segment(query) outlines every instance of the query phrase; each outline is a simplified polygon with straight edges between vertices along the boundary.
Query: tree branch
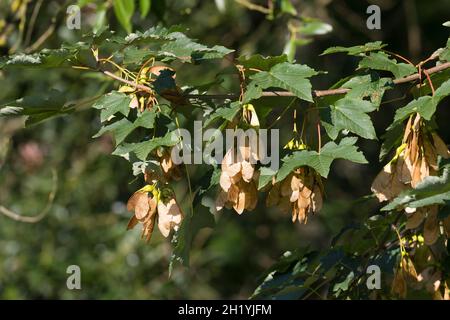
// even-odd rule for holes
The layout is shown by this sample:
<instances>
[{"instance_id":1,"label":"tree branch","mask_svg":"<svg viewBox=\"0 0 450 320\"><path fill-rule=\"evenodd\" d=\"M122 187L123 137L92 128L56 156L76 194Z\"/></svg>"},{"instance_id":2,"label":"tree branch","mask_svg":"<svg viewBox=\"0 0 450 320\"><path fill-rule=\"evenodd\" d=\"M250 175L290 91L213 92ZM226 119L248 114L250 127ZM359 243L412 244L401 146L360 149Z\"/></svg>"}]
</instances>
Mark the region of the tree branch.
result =
<instances>
[{"instance_id":1,"label":"tree branch","mask_svg":"<svg viewBox=\"0 0 450 320\"><path fill-rule=\"evenodd\" d=\"M47 214L50 210L53 204L57 189L57 175L56 170L52 170L53 186L52 191L50 192L46 206L38 215L34 216L24 216L10 210L4 206L0 205L0 213L13 220L26 223L36 223L43 219Z\"/></svg>"},{"instance_id":2,"label":"tree branch","mask_svg":"<svg viewBox=\"0 0 450 320\"><path fill-rule=\"evenodd\" d=\"M186 94L184 97L194 99L237 99L240 95L231 93L225 94ZM151 88L122 78L109 71L100 71L104 74L114 79L146 92L154 92ZM318 90L313 90L313 96L317 97L321 97L333 95L344 94L351 90L347 88L336 88L338 89ZM261 95L264 97L292 97L296 95L291 92L286 91L266 91ZM447 62L428 69L423 69L422 72L429 75L443 71L450 68L450 62ZM406 83L418 80L422 77L420 73L416 73L406 77L396 79L392 80L395 85Z\"/></svg>"}]
</instances>

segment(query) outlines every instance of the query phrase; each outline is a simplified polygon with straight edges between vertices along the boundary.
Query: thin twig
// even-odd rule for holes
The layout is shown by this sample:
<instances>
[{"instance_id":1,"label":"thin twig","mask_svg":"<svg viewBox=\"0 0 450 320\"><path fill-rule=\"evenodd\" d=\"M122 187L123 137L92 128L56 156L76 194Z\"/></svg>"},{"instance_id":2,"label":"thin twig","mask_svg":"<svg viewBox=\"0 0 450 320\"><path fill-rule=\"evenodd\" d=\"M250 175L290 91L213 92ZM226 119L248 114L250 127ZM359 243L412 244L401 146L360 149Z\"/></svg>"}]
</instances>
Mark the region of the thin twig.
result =
<instances>
[{"instance_id":1,"label":"thin twig","mask_svg":"<svg viewBox=\"0 0 450 320\"><path fill-rule=\"evenodd\" d=\"M186 94L184 97L194 99L237 99L240 95L231 93L227 93L225 94ZM108 71L100 70L106 75L114 79L146 92L153 92L153 90L149 87L126 80ZM321 97L333 95L344 94L351 90L348 88L336 88L338 89L320 90L313 90L313 95L316 97ZM262 93L262 97L292 97L296 95L288 91L266 91ZM402 78L394 79L393 82L395 85L407 83L421 79L421 73L416 73ZM443 71L450 68L450 62L448 62L421 71L429 75Z\"/></svg>"},{"instance_id":2,"label":"thin twig","mask_svg":"<svg viewBox=\"0 0 450 320\"><path fill-rule=\"evenodd\" d=\"M16 221L27 223L36 223L43 219L47 215L51 208L56 194L57 188L57 175L56 170L53 169L52 172L53 185L52 190L49 194L47 203L45 207L38 215L34 216L24 216L16 213L1 205L0 206L0 213Z\"/></svg>"},{"instance_id":3,"label":"thin twig","mask_svg":"<svg viewBox=\"0 0 450 320\"><path fill-rule=\"evenodd\" d=\"M28 26L27 33L25 39L25 44L27 47L31 39L32 32L34 28L35 23L39 12L43 2L43 0L39 0L33 9L32 15L30 19L30 22Z\"/></svg>"},{"instance_id":4,"label":"thin twig","mask_svg":"<svg viewBox=\"0 0 450 320\"><path fill-rule=\"evenodd\" d=\"M291 101L287 106L276 119L267 129L271 129L286 113L291 107L297 99L296 96L295 98L291 100Z\"/></svg>"},{"instance_id":5,"label":"thin twig","mask_svg":"<svg viewBox=\"0 0 450 320\"><path fill-rule=\"evenodd\" d=\"M258 11L264 14L270 14L271 12L271 10L270 9L257 4L255 4L247 0L236 0L234 1L251 10Z\"/></svg>"},{"instance_id":6,"label":"thin twig","mask_svg":"<svg viewBox=\"0 0 450 320\"><path fill-rule=\"evenodd\" d=\"M49 26L49 27L29 48L25 49L25 52L28 53L35 51L52 35L55 30L55 23Z\"/></svg>"},{"instance_id":7,"label":"thin twig","mask_svg":"<svg viewBox=\"0 0 450 320\"><path fill-rule=\"evenodd\" d=\"M144 85L138 84L132 81L127 80L120 77L109 71L102 71L104 74L116 80L120 81L129 85L137 89L139 89L146 92L152 93L153 91L151 88Z\"/></svg>"}]
</instances>

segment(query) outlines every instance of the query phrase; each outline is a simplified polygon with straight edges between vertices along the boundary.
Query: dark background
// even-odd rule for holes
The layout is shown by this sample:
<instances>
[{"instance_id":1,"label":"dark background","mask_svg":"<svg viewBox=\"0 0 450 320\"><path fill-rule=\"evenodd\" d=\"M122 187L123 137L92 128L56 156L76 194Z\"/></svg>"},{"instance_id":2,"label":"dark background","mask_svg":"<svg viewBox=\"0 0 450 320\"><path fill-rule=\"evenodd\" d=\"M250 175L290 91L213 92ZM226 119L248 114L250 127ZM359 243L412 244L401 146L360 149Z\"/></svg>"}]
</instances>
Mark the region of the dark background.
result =
<instances>
[{"instance_id":1,"label":"dark background","mask_svg":"<svg viewBox=\"0 0 450 320\"><path fill-rule=\"evenodd\" d=\"M360 145L371 165L359 165L344 161L336 161L325 184L326 198L323 210L305 225L291 224L290 217L261 205L255 211L239 216L231 211L225 211L218 216L216 229L203 229L194 239L190 269L176 267L170 280L167 273L172 244L156 232L149 245L139 239L139 230L125 231L129 215L124 205L131 193L142 185L142 181L134 179L129 162L110 155L113 145L110 137L91 139L100 127L98 112L87 105L72 115L54 119L30 128L22 129L23 119L0 120L0 204L22 215L36 215L44 208L52 185L52 170L57 171L58 185L55 202L45 218L36 224L20 223L0 214L0 299L42 298L148 299L165 298L248 298L267 269L286 251L305 246L319 249L329 246L330 240L345 224L363 219L378 211L379 207L375 200L363 201L359 198L370 194L370 183L384 164L378 161L380 142L361 139ZM314 89L326 89L345 76L352 74L357 65L357 60L342 54L319 56L328 46L350 46L378 40L388 44L387 48L417 63L445 44L449 36L449 29L441 25L450 19L450 0L418 1L406 0L362 1L292 0L300 16L317 18L331 25L334 30L328 34L315 36L309 44L297 48L296 61L329 73L313 78ZM220 11L215 1L193 1L154 0L150 14L142 20L137 12L132 19L134 30L143 30L157 23L168 25L180 24L189 28L187 35L209 45L220 44L236 50L238 54L280 55L289 36L286 14L269 21L263 13L249 10L235 1L225 0L225 11ZM70 70L17 70L0 72L0 101L8 101L27 94L39 93L52 88L64 91L70 99L96 96L112 86L110 82ZM67 29L59 6L77 1L44 1L31 34L29 43L18 43L19 20L8 14L11 0L0 3L0 17L17 28L2 43L2 53L22 52L55 22L55 30L41 47L58 48L62 42L76 41L95 24L99 9L108 1L79 1L87 4L82 11L82 31ZM383 105L373 116L379 138L392 120L395 109L406 104L411 97L408 93L409 86L403 86L387 93L386 100L397 100ZM440 136L450 142L449 107L448 99L439 106L436 117ZM66 288L66 267L73 264L80 265L82 273L82 291L71 291ZM381 30L367 30L366 25L366 7L377 3L381 8ZM205 82L212 73L187 69L177 74L186 83L197 84ZM105 11L107 24L120 33L125 33L110 9ZM225 89L232 91L237 87L236 79L231 77L222 84ZM38 1L30 1L26 15L29 22L32 9ZM177 197L185 195L185 186L179 185ZM289 118L280 127L290 127ZM265 6L267 1L253 1Z\"/></svg>"}]
</instances>

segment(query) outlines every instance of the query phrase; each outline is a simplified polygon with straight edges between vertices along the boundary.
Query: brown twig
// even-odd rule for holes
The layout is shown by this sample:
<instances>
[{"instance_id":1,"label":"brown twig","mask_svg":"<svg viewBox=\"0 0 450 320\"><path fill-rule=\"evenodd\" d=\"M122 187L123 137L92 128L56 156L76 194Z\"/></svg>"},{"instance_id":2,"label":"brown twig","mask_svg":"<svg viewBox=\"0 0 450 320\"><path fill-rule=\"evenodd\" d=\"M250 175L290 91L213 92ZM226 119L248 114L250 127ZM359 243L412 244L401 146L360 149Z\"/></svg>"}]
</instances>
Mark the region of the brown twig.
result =
<instances>
[{"instance_id":1,"label":"brown twig","mask_svg":"<svg viewBox=\"0 0 450 320\"><path fill-rule=\"evenodd\" d=\"M55 23L51 24L46 31L29 47L24 50L27 54L28 53L35 51L54 33L55 29Z\"/></svg>"},{"instance_id":2,"label":"brown twig","mask_svg":"<svg viewBox=\"0 0 450 320\"><path fill-rule=\"evenodd\" d=\"M313 95L316 97L321 97L333 95L344 94L351 90L347 88L336 88L338 89L320 90L313 90ZM200 99L204 98L219 99L237 98L238 96L234 94L227 94L219 95L221 94L209 95L208 94L202 95L189 95L188 93L187 98L196 98ZM402 84L414 81L419 80L421 77L420 73L416 73L409 76L401 78L396 79L392 80L395 85ZM450 68L450 62L446 62L437 66L421 71L429 75L443 71ZM262 96L267 97L274 97L279 96L286 97L295 96L294 94L288 91L267 91L263 92Z\"/></svg>"},{"instance_id":3,"label":"brown twig","mask_svg":"<svg viewBox=\"0 0 450 320\"><path fill-rule=\"evenodd\" d=\"M152 93L153 91L151 88L144 85L138 84L132 81L127 80L120 77L109 71L101 71L101 72L109 77L124 83L129 85L137 89L139 89L146 92Z\"/></svg>"},{"instance_id":4,"label":"brown twig","mask_svg":"<svg viewBox=\"0 0 450 320\"><path fill-rule=\"evenodd\" d=\"M186 94L184 97L194 99L235 99L239 98L239 94L228 93L226 94ZM109 71L101 71L106 75L114 79L146 92L153 92L153 90L149 87L129 81L120 77ZM351 90L347 88L336 88L338 89L318 90L313 90L313 96L317 97L321 97L333 95L344 94ZM266 91L262 93L262 97L292 97L296 95L291 92L286 91ZM416 73L402 78L394 79L393 82L395 85L407 83L421 79L421 73ZM422 71L426 74L430 75L450 68L450 61Z\"/></svg>"},{"instance_id":5,"label":"brown twig","mask_svg":"<svg viewBox=\"0 0 450 320\"><path fill-rule=\"evenodd\" d=\"M36 223L43 219L47 214L50 210L53 204L57 189L57 174L55 170L52 170L53 186L52 191L50 192L46 206L38 215L34 216L25 216L18 214L7 208L1 205L0 206L0 213L11 219L19 222L30 223Z\"/></svg>"},{"instance_id":6,"label":"brown twig","mask_svg":"<svg viewBox=\"0 0 450 320\"><path fill-rule=\"evenodd\" d=\"M33 10L29 25L27 31L24 43L27 47L29 45L36 20L38 16L39 12L43 2L43 0L39 0L36 4Z\"/></svg>"}]
</instances>

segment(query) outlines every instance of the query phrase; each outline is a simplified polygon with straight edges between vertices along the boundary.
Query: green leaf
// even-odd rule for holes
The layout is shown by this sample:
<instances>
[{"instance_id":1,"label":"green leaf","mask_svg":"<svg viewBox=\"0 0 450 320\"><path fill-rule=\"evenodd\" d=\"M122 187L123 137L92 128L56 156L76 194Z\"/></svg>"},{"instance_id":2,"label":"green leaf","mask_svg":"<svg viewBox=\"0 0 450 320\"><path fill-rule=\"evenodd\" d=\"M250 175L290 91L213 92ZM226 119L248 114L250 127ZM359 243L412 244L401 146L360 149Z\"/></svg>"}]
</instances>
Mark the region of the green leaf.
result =
<instances>
[{"instance_id":1,"label":"green leaf","mask_svg":"<svg viewBox=\"0 0 450 320\"><path fill-rule=\"evenodd\" d=\"M355 98L343 97L345 98L340 99L333 105L331 105L331 119L336 130L347 130L360 136L367 139L376 139L376 135L374 127L370 117L367 113L376 109L376 106L366 100Z\"/></svg>"},{"instance_id":2,"label":"green leaf","mask_svg":"<svg viewBox=\"0 0 450 320\"><path fill-rule=\"evenodd\" d=\"M141 18L145 18L148 14L150 11L152 0L139 0L140 8Z\"/></svg>"},{"instance_id":3,"label":"green leaf","mask_svg":"<svg viewBox=\"0 0 450 320\"><path fill-rule=\"evenodd\" d=\"M204 127L208 126L215 121L219 119L223 119L231 122L236 115L241 109L241 106L239 102L234 102L229 105L217 108L209 117L204 123Z\"/></svg>"},{"instance_id":4,"label":"green leaf","mask_svg":"<svg viewBox=\"0 0 450 320\"><path fill-rule=\"evenodd\" d=\"M56 49L44 49L37 53L29 54L25 54L21 53L8 56L0 58L0 69L7 67L36 67L43 68L60 67L69 65L70 60L75 57L76 53L78 50L77 46L70 49L66 48Z\"/></svg>"},{"instance_id":5,"label":"green leaf","mask_svg":"<svg viewBox=\"0 0 450 320\"><path fill-rule=\"evenodd\" d=\"M437 88L433 97L436 101L436 105L437 104L445 97L450 95L450 79L444 82Z\"/></svg>"},{"instance_id":6,"label":"green leaf","mask_svg":"<svg viewBox=\"0 0 450 320\"><path fill-rule=\"evenodd\" d=\"M130 45L136 45L143 44L141 45L161 44L165 42L174 40L172 35L177 32L182 32L186 30L179 26L173 26L169 28L166 28L161 25L157 25L148 29L144 32L138 31L131 33L124 38L120 36L113 36L111 39L112 42L129 46Z\"/></svg>"},{"instance_id":7,"label":"green leaf","mask_svg":"<svg viewBox=\"0 0 450 320\"><path fill-rule=\"evenodd\" d=\"M129 121L126 117L109 125L102 127L98 133L93 136L94 139L102 135L106 132L111 132L114 134L116 146L123 142L124 139L135 129L139 127L143 127L149 129L153 128L155 121L156 113L147 110L142 113L138 115L137 119L133 122Z\"/></svg>"},{"instance_id":8,"label":"green leaf","mask_svg":"<svg viewBox=\"0 0 450 320\"><path fill-rule=\"evenodd\" d=\"M194 209L194 213L190 212L186 214L179 230L174 236L172 243L174 247L169 266L170 274L175 262L180 263L185 266L189 266L189 261L191 248L194 237L200 229L207 228L211 228L215 226L214 216L210 213L208 209L200 204L198 204Z\"/></svg>"},{"instance_id":9,"label":"green leaf","mask_svg":"<svg viewBox=\"0 0 450 320\"><path fill-rule=\"evenodd\" d=\"M355 137L345 137L338 145L334 142L329 142L324 145L320 153L313 151L298 151L283 159L283 163L277 174L276 179L277 182L281 181L295 169L302 166L308 166L314 169L322 176L326 178L328 175L332 162L336 159L343 159L358 163L368 163L364 156L355 145L357 138Z\"/></svg>"},{"instance_id":10,"label":"green leaf","mask_svg":"<svg viewBox=\"0 0 450 320\"><path fill-rule=\"evenodd\" d=\"M446 47L444 48L443 48L442 52L439 53L439 56L440 60L446 61L450 61L450 37L447 41Z\"/></svg>"},{"instance_id":11,"label":"green leaf","mask_svg":"<svg viewBox=\"0 0 450 320\"><path fill-rule=\"evenodd\" d=\"M157 52L152 51L147 48L140 48L136 46L128 46L124 49L123 54L123 63L128 65L129 64L141 64L143 61L148 59L151 55L156 56Z\"/></svg>"},{"instance_id":12,"label":"green leaf","mask_svg":"<svg viewBox=\"0 0 450 320\"><path fill-rule=\"evenodd\" d=\"M349 55L359 55L372 51L376 51L380 50L387 45L384 44L380 41L376 41L374 42L370 42L363 45L348 47L337 46L335 47L331 47L325 50L321 55L343 52L347 53Z\"/></svg>"},{"instance_id":13,"label":"green leaf","mask_svg":"<svg viewBox=\"0 0 450 320\"><path fill-rule=\"evenodd\" d=\"M286 55L272 56L263 56L259 54L256 54L248 57L246 56L241 56L238 58L239 64L243 65L247 69L251 68L256 69L263 71L269 71L273 67L278 64L288 61Z\"/></svg>"},{"instance_id":14,"label":"green leaf","mask_svg":"<svg viewBox=\"0 0 450 320\"><path fill-rule=\"evenodd\" d=\"M281 0L281 2L280 6L281 12L293 15L293 16L297 15L297 11L291 2L291 0Z\"/></svg>"},{"instance_id":15,"label":"green leaf","mask_svg":"<svg viewBox=\"0 0 450 320\"><path fill-rule=\"evenodd\" d=\"M106 5L104 4L100 5L98 5L96 10L97 10L96 14L95 21L93 28L93 32L97 32L104 28L106 24L106 19L107 9L108 9Z\"/></svg>"},{"instance_id":16,"label":"green leaf","mask_svg":"<svg viewBox=\"0 0 450 320\"><path fill-rule=\"evenodd\" d=\"M382 208L383 211L388 211L400 208L408 207L413 208L418 208L431 205L442 204L450 204L450 180L449 173L450 169L448 167L444 169L442 176L429 176L424 179L413 189L407 190L403 192L389 204Z\"/></svg>"},{"instance_id":17,"label":"green leaf","mask_svg":"<svg viewBox=\"0 0 450 320\"><path fill-rule=\"evenodd\" d=\"M431 95L433 90L432 89L428 80L425 76L423 79L422 77L422 83L417 85L412 88L411 87L411 92L414 98L417 98L421 96L427 95ZM435 73L430 75L430 79L433 85L433 88L438 88L445 82L449 79L450 79L450 69L446 69L442 71L437 73Z\"/></svg>"},{"instance_id":18,"label":"green leaf","mask_svg":"<svg viewBox=\"0 0 450 320\"><path fill-rule=\"evenodd\" d=\"M396 78L401 78L412 74L417 72L416 67L410 64L403 63L399 63L394 59L390 59L386 53L382 52L373 52L361 60L358 67L361 68L366 68L370 69L388 71L392 73Z\"/></svg>"},{"instance_id":19,"label":"green leaf","mask_svg":"<svg viewBox=\"0 0 450 320\"><path fill-rule=\"evenodd\" d=\"M400 145L403 135L404 126L401 123L389 129L388 129L384 135L382 137L384 141L383 141L380 152L379 159L381 161L385 160L384 159L394 147Z\"/></svg>"},{"instance_id":20,"label":"green leaf","mask_svg":"<svg viewBox=\"0 0 450 320\"><path fill-rule=\"evenodd\" d=\"M335 127L332 123L331 110L330 106L336 103L340 98L337 94L332 96L327 96L317 99L317 104L320 115L321 123L325 130L328 136L333 140L337 138L341 129Z\"/></svg>"},{"instance_id":21,"label":"green leaf","mask_svg":"<svg viewBox=\"0 0 450 320\"><path fill-rule=\"evenodd\" d=\"M385 90L393 88L394 85L391 78L379 78L377 75L372 74L368 75L358 76L353 77L349 80L342 84L341 87L351 89L351 91L346 94L346 98L356 98L363 99L367 97L371 99L370 100L375 106L379 107L383 97Z\"/></svg>"},{"instance_id":22,"label":"green leaf","mask_svg":"<svg viewBox=\"0 0 450 320\"><path fill-rule=\"evenodd\" d=\"M426 120L430 120L434 114L438 105L442 99L449 95L450 95L450 79L441 84L441 86L435 90L435 94L432 96L422 96L417 99L411 101L405 106L401 108L397 109L393 122L389 128L391 128L397 125L407 119L410 115L414 113L418 113Z\"/></svg>"},{"instance_id":23,"label":"green leaf","mask_svg":"<svg viewBox=\"0 0 450 320\"><path fill-rule=\"evenodd\" d=\"M343 291L347 291L351 282L355 277L355 274L352 272L350 272L344 280L338 283L335 283L335 284L332 291L334 292Z\"/></svg>"},{"instance_id":24,"label":"green leaf","mask_svg":"<svg viewBox=\"0 0 450 320\"><path fill-rule=\"evenodd\" d=\"M118 20L124 29L129 33L131 33L132 29L131 19L134 13L135 9L135 7L134 0L113 0L113 5L115 14Z\"/></svg>"},{"instance_id":25,"label":"green leaf","mask_svg":"<svg viewBox=\"0 0 450 320\"><path fill-rule=\"evenodd\" d=\"M397 110L395 115L393 124L389 128L400 123L406 119L412 114L417 112L422 115L425 119L429 120L431 116L434 112L436 108L433 98L430 96L422 96L417 99L413 100L403 107L398 109Z\"/></svg>"},{"instance_id":26,"label":"green leaf","mask_svg":"<svg viewBox=\"0 0 450 320\"><path fill-rule=\"evenodd\" d=\"M72 109L70 105L66 105L66 96L62 92L55 90L51 90L51 91L37 95L26 96L11 102L0 105L0 117L13 116L28 116L26 123L27 126L38 123L55 116L66 114L72 112Z\"/></svg>"},{"instance_id":27,"label":"green leaf","mask_svg":"<svg viewBox=\"0 0 450 320\"><path fill-rule=\"evenodd\" d=\"M317 74L315 70L305 65L286 63L277 64L269 70L271 71L263 71L255 74L250 77L251 81L248 86L247 91L245 95L244 102L248 102L253 99L258 99L261 95L263 90L272 87L285 89L291 92L301 99L312 102L311 84L308 78Z\"/></svg>"},{"instance_id":28,"label":"green leaf","mask_svg":"<svg viewBox=\"0 0 450 320\"><path fill-rule=\"evenodd\" d=\"M222 46L216 45L211 48L196 42L189 38L181 32L172 32L165 37L170 41L163 43L159 52L158 55L167 57L168 59L175 58L180 60L183 62L198 62L204 60L221 58L226 55L234 51Z\"/></svg>"},{"instance_id":29,"label":"green leaf","mask_svg":"<svg viewBox=\"0 0 450 320\"><path fill-rule=\"evenodd\" d=\"M128 120L127 118L124 118L111 124L103 127L92 137L95 138L99 137L102 135L107 132L112 132L114 135L116 145L120 144L134 129L133 123Z\"/></svg>"},{"instance_id":30,"label":"green leaf","mask_svg":"<svg viewBox=\"0 0 450 320\"><path fill-rule=\"evenodd\" d=\"M131 153L135 154L138 159L143 161L147 160L147 158L151 151L161 146L172 146L176 145L179 141L179 137L175 131L170 131L163 136L150 139L150 140L137 143L124 143L120 145L116 148L112 154L124 157L128 159Z\"/></svg>"},{"instance_id":31,"label":"green leaf","mask_svg":"<svg viewBox=\"0 0 450 320\"><path fill-rule=\"evenodd\" d=\"M101 109L101 122L105 122L107 120L116 113L120 113L126 117L128 116L130 110L129 105L131 100L130 97L123 93L114 91L103 96L94 103L93 108Z\"/></svg>"},{"instance_id":32,"label":"green leaf","mask_svg":"<svg viewBox=\"0 0 450 320\"><path fill-rule=\"evenodd\" d=\"M261 167L260 170L260 175L258 181L258 190L260 190L262 189L270 183L272 182L272 179L273 177L277 172L267 167Z\"/></svg>"},{"instance_id":33,"label":"green leaf","mask_svg":"<svg viewBox=\"0 0 450 320\"><path fill-rule=\"evenodd\" d=\"M306 21L301 24L298 30L299 34L305 36L321 35L326 34L332 31L334 29L331 25L319 20L311 20L313 19Z\"/></svg>"}]
</instances>

